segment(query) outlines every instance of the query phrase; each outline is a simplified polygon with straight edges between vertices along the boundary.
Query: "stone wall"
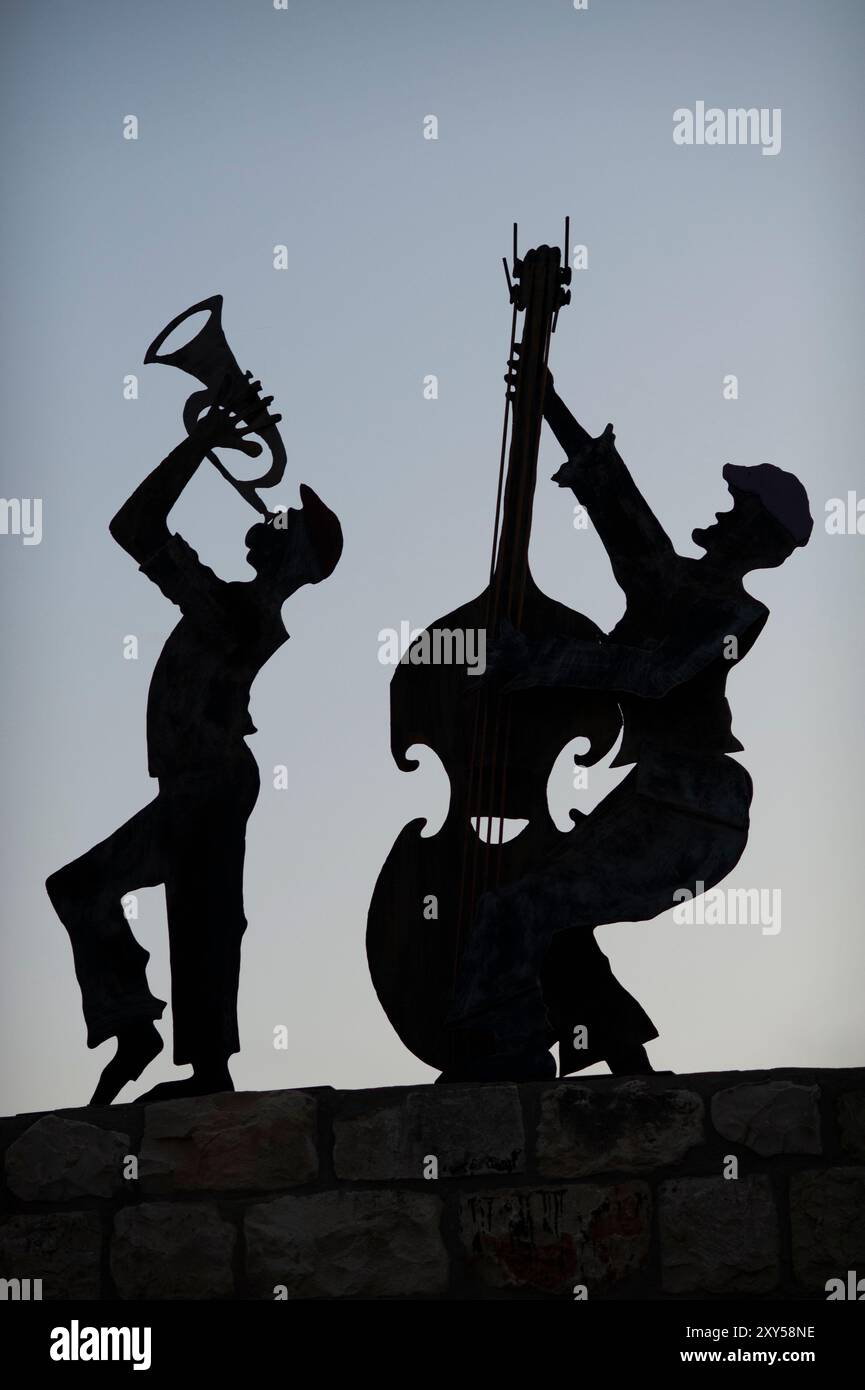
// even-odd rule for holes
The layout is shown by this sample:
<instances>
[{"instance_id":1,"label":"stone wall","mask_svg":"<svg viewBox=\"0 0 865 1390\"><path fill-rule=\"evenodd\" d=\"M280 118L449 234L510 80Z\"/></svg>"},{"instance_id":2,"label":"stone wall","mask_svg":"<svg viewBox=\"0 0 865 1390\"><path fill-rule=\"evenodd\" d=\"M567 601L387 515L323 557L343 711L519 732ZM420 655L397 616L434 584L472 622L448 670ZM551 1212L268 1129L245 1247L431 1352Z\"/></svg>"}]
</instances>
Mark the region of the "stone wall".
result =
<instances>
[{"instance_id":1,"label":"stone wall","mask_svg":"<svg viewBox=\"0 0 865 1390\"><path fill-rule=\"evenodd\" d=\"M125 1105L19 1116L0 1122L5 1174L0 1232L0 1278L40 1280L43 1299L568 1298L582 1285L588 1298L826 1298L826 1280L865 1270L865 1071L797 1070L640 1078L595 1077L537 1084L239 1093L138 1107Z\"/></svg>"}]
</instances>

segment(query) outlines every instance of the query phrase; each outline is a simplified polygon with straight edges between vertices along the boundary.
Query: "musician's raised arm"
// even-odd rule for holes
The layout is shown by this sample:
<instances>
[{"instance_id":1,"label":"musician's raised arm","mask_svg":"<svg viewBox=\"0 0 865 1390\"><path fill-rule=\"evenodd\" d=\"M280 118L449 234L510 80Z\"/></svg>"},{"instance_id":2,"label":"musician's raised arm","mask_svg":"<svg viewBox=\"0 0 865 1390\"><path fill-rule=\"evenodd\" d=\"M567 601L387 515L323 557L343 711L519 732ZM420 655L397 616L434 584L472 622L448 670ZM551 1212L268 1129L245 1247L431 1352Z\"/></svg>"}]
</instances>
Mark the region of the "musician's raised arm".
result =
<instances>
[{"instance_id":1,"label":"musician's raised arm","mask_svg":"<svg viewBox=\"0 0 865 1390\"><path fill-rule=\"evenodd\" d=\"M553 478L562 486L569 486L586 510L610 557L617 580L626 592L640 581L647 568L675 558L671 541L640 492L615 446L615 436L611 425L595 440L578 423L556 393L550 379L545 404L545 418L568 456Z\"/></svg>"},{"instance_id":2,"label":"musician's raised arm","mask_svg":"<svg viewBox=\"0 0 865 1390\"><path fill-rule=\"evenodd\" d=\"M167 525L167 517L207 454L215 448L233 448L253 457L261 453L261 446L244 436L253 432L251 426L239 420L236 414L217 400L189 434L139 485L118 511L109 525L111 536L141 565L166 543L170 535ZM267 400L261 407L266 410Z\"/></svg>"},{"instance_id":3,"label":"musician's raised arm","mask_svg":"<svg viewBox=\"0 0 865 1390\"><path fill-rule=\"evenodd\" d=\"M206 446L192 437L185 439L143 480L118 511L109 524L109 531L118 544L141 565L168 541L170 535L167 525L167 516L205 457Z\"/></svg>"}]
</instances>

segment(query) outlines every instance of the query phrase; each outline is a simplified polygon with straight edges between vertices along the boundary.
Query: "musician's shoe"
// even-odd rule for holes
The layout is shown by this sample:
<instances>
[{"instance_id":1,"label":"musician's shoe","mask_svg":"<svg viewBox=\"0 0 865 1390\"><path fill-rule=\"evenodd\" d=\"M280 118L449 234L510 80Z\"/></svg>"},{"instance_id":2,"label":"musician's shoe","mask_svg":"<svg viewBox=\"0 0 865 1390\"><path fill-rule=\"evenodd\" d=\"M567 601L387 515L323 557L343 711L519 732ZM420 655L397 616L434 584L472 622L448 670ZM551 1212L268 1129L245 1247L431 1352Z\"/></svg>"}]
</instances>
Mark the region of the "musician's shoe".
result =
<instances>
[{"instance_id":1,"label":"musician's shoe","mask_svg":"<svg viewBox=\"0 0 865 1390\"><path fill-rule=\"evenodd\" d=\"M129 1082L136 1080L163 1048L162 1038L150 1019L119 1030L117 1036L117 1052L104 1068L90 1104L110 1104L122 1088Z\"/></svg>"},{"instance_id":2,"label":"musician's shoe","mask_svg":"<svg viewBox=\"0 0 865 1390\"><path fill-rule=\"evenodd\" d=\"M609 1051L605 1059L613 1075L639 1075L654 1074L654 1070L649 1060L645 1047L639 1044L622 1047L614 1051Z\"/></svg>"},{"instance_id":3,"label":"musician's shoe","mask_svg":"<svg viewBox=\"0 0 865 1390\"><path fill-rule=\"evenodd\" d=\"M192 1076L174 1081L159 1083L144 1094L134 1098L134 1103L147 1103L174 1099L207 1095L234 1091L234 1085L227 1066L218 1064L195 1068Z\"/></svg>"}]
</instances>

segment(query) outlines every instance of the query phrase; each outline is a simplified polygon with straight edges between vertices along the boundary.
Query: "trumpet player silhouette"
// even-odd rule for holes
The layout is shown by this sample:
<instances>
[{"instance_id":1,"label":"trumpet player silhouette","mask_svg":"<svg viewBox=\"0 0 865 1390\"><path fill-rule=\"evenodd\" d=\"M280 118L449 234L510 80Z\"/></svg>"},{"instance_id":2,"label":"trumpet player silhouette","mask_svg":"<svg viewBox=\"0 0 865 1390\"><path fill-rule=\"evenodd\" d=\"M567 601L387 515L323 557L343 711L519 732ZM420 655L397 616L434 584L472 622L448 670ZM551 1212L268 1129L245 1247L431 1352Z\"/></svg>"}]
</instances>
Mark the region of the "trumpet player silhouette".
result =
<instances>
[{"instance_id":1,"label":"trumpet player silhouette","mask_svg":"<svg viewBox=\"0 0 865 1390\"><path fill-rule=\"evenodd\" d=\"M616 980L592 933L601 924L650 919L674 905L677 889L693 895L713 887L735 867L747 843L753 783L746 769L728 755L744 748L733 734L725 687L730 672L751 650L770 614L744 587L744 576L752 570L778 566L808 540L813 526L806 491L795 476L769 464L722 469L734 503L709 528L693 530L693 541L706 552L699 560L680 556L633 481L616 448L612 424L596 440L586 432L558 396L549 375L544 414L567 458L552 480L574 491L601 538L626 601L625 614L603 643L552 637L535 643L513 630L488 651L487 676L511 691L541 685L616 692L623 717L623 742L612 766L634 766L623 782L564 836L562 852L536 872L481 899L457 980L451 1027L489 1027L497 1038L500 1074L543 1077L555 1069L547 1049L550 1036L559 1037L561 1074L604 1060L615 1074L652 1071L644 1044L659 1034L641 1006Z\"/></svg>"},{"instance_id":2,"label":"trumpet player silhouette","mask_svg":"<svg viewBox=\"0 0 865 1390\"><path fill-rule=\"evenodd\" d=\"M227 376L222 389L186 437L135 490L110 523L110 533L183 615L166 641L153 673L147 707L148 766L160 789L154 800L100 844L49 877L45 887L71 941L90 1049L116 1036L117 1051L103 1071L91 1103L110 1103L126 1083L135 1080L164 1046L155 1024L166 1006L149 991L145 970L150 955L136 940L119 901L128 890L165 884L169 936L175 1064L192 1064L192 1077L159 1085L138 1099L147 1100L233 1089L228 1058L239 1050L237 999L242 935L245 930L243 875L246 825L259 791L258 768L245 736L256 732L249 715L250 687L259 670L289 637L281 617L281 604L301 586L330 576L342 551L340 522L309 487L300 485L302 506L257 522L245 536L253 580L226 583L204 564L186 541L168 530L167 516L207 455L215 448L230 448L255 457L262 448L247 437L265 417L271 429L281 417L265 416L272 397L249 404L261 383L247 384L242 416L233 408Z\"/></svg>"}]
</instances>

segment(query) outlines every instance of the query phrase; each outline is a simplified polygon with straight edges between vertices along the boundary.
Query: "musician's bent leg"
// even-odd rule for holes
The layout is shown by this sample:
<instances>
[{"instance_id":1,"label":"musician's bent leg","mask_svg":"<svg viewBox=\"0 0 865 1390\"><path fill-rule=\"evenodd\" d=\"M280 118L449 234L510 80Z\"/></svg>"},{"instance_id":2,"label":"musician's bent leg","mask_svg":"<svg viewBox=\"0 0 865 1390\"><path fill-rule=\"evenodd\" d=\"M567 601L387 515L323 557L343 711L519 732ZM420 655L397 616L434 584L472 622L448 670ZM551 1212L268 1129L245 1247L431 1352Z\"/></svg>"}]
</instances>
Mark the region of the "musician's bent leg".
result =
<instances>
[{"instance_id":1,"label":"musician's bent leg","mask_svg":"<svg viewBox=\"0 0 865 1390\"><path fill-rule=\"evenodd\" d=\"M164 871L163 807L158 797L106 839L49 877L45 885L52 904L69 935L77 978L80 986L89 1048L95 1048L112 1036L118 1037L118 1055L106 1066L93 1102L110 1101L126 1081L135 1079L163 1046L153 1022L162 1016L166 1003L154 997L147 984L146 969L149 953L136 940L119 901L127 891L161 883Z\"/></svg>"},{"instance_id":2,"label":"musician's bent leg","mask_svg":"<svg viewBox=\"0 0 865 1390\"><path fill-rule=\"evenodd\" d=\"M136 940L119 901L128 890L161 883L164 859L160 830L161 812L159 796L106 839L47 879L46 888L54 907L69 934L88 1033L88 1047L94 1048L117 1033L118 1027L137 1019L153 1020L161 1016L166 1004L153 996L146 982L146 964L150 955Z\"/></svg>"},{"instance_id":3,"label":"musician's bent leg","mask_svg":"<svg viewBox=\"0 0 865 1390\"><path fill-rule=\"evenodd\" d=\"M745 847L748 831L674 808L638 794L633 773L568 838L568 850L540 872L483 899L461 963L452 1021L457 1025L492 1027L507 1049L520 1050L550 1027L540 981L547 953L556 934L569 928L590 931L603 923L648 920L674 905L673 893L679 888L695 892L698 880L709 889L734 868Z\"/></svg>"}]
</instances>

